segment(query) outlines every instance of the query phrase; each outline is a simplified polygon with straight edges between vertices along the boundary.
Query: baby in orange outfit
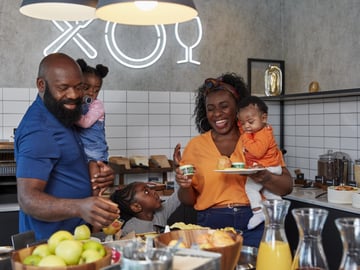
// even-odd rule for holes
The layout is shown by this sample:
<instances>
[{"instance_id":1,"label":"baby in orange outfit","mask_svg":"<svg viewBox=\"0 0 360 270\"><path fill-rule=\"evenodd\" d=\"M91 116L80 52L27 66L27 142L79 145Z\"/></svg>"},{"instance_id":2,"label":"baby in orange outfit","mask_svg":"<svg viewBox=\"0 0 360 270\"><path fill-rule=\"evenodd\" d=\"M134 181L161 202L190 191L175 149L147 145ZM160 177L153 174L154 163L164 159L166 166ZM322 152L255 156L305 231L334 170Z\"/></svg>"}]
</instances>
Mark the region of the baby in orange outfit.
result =
<instances>
[{"instance_id":1,"label":"baby in orange outfit","mask_svg":"<svg viewBox=\"0 0 360 270\"><path fill-rule=\"evenodd\" d=\"M282 170L281 166L282 154L275 140L272 127L267 123L268 113L268 108L264 101L255 96L250 96L241 100L239 107L238 117L241 131L241 135L240 140L242 141L244 154L246 159L246 167L254 167L259 166L264 167L271 172L275 174L281 174ZM272 193L264 188L261 184L254 182L249 175L246 182L245 189L253 211L253 217L249 220L248 229L254 228L264 221L264 216L262 212L260 203L262 199L261 193L266 199L281 199L281 197Z\"/></svg>"}]
</instances>

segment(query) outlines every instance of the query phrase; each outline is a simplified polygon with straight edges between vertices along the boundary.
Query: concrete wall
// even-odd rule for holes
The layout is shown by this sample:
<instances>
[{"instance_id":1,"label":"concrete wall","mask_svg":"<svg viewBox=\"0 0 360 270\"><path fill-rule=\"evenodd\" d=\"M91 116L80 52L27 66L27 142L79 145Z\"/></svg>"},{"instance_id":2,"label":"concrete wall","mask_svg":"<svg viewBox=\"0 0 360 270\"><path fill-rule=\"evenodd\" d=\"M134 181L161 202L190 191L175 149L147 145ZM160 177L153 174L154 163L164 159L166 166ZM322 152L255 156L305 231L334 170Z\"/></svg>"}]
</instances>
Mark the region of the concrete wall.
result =
<instances>
[{"instance_id":1,"label":"concrete wall","mask_svg":"<svg viewBox=\"0 0 360 270\"><path fill-rule=\"evenodd\" d=\"M248 58L285 59L286 93L307 92L310 81L318 80L322 90L357 88L360 84L360 65L357 57L359 50L360 4L358 0L201 0L195 0L203 28L203 38L193 52L193 59L199 61L200 65L189 63L177 64L184 56L184 50L175 39L174 26L166 26L167 43L162 57L150 67L139 69L131 69L114 60L105 45L105 22L98 20L79 32L99 51L96 59L89 59L72 40L60 50L77 58L83 58L91 64L103 63L109 66L110 72L105 81L101 97L105 104L107 115L107 137L112 155L153 154L166 154L170 158L175 144L180 141L183 146L196 134L191 116L194 103L192 92L207 77L216 76L226 71L233 71L247 77L246 63ZM35 80L38 65L43 56L43 50L62 33L51 22L32 19L21 15L18 10L21 0L2 0L0 7L0 139L11 140L12 130L16 127L25 111L36 95ZM306 177L315 177L317 156L330 148L350 153L353 159L360 157L359 126L359 98L353 99L334 99L328 104L322 101L314 103L294 102L286 103L285 136L285 148L289 151L286 158L291 171L298 167L304 171ZM130 57L139 58L148 55L155 45L156 37L154 27L139 27L119 25L116 29L116 42ZM192 44L197 36L197 28L193 21L179 25L186 44ZM270 123L275 126L275 134L279 135L279 107L276 101L270 108ZM263 82L263 75L261 72L257 82L260 93ZM342 133L344 122L349 132ZM193 30L196 35L186 35ZM331 118L326 117L330 112Z\"/></svg>"},{"instance_id":2,"label":"concrete wall","mask_svg":"<svg viewBox=\"0 0 360 270\"><path fill-rule=\"evenodd\" d=\"M283 29L282 39L283 57L286 62L286 84L287 92L307 92L310 82L314 80L319 81L321 90L329 90L355 88L360 87L360 63L358 60L360 53L360 2L357 0L305 0L301 1L293 0L282 0L284 8L282 9L283 19L282 23Z\"/></svg>"},{"instance_id":3,"label":"concrete wall","mask_svg":"<svg viewBox=\"0 0 360 270\"><path fill-rule=\"evenodd\" d=\"M217 76L226 71L231 71L239 73L246 77L246 58L251 57L258 57L277 58L281 57L280 32L276 30L280 22L280 0L267 1L259 0L248 0L244 1L234 0L197 0L196 4L198 8L203 30L203 37L198 46L193 51L193 59L200 62L200 65L189 63L177 64L177 61L184 59L184 49L175 39L174 25L165 26L167 40L164 52L160 59L151 67L140 69L131 69L114 60L105 45L105 32L106 22L99 20L95 20L86 28L78 32L99 52L96 59L89 59L72 40L60 50L76 58L83 58L91 64L102 63L109 66L110 72L104 83L104 89L121 90L180 91L190 91L197 88L206 77ZM0 4L0 76L0 87L34 87L35 78L39 61L43 56L43 50L62 33L51 22L34 19L21 15L18 10L21 0L0 1ZM139 58L149 55L154 48L157 40L154 26L145 27L117 25L115 33L118 46L129 56ZM194 20L187 23L179 24L179 34L186 44L194 44L199 33ZM264 27L272 32L265 31Z\"/></svg>"},{"instance_id":4,"label":"concrete wall","mask_svg":"<svg viewBox=\"0 0 360 270\"><path fill-rule=\"evenodd\" d=\"M203 36L199 44L193 51L193 59L200 62L200 65L189 63L177 64L177 61L184 59L184 48L175 40L175 25L165 26L167 40L164 52L158 61L150 67L139 69L132 69L117 62L110 54L105 44L105 33L106 21L96 20L79 32L98 52L97 59L89 59L71 39L61 50L77 58L83 58L91 64L102 63L110 66L110 73L104 85L106 89L165 91L190 91L196 88L204 78L217 75L226 71L234 71L247 77L246 58L285 59L286 81L286 93L307 92L309 83L314 80L319 81L322 90L357 88L359 84L360 63L356 60L359 53L360 22L358 19L360 11L360 4L358 0L308 0L302 1L290 0L195 0L203 30ZM0 1L0 87L33 87L38 64L43 56L43 50L62 33L49 21L36 20L21 15L18 10L21 0ZM115 34L118 45L126 55L136 58L146 57L154 49L157 39L154 27L144 27L117 25ZM193 44L197 38L198 30L194 21L180 24L179 32L186 44ZM261 87L263 78L259 77Z\"/></svg>"}]
</instances>

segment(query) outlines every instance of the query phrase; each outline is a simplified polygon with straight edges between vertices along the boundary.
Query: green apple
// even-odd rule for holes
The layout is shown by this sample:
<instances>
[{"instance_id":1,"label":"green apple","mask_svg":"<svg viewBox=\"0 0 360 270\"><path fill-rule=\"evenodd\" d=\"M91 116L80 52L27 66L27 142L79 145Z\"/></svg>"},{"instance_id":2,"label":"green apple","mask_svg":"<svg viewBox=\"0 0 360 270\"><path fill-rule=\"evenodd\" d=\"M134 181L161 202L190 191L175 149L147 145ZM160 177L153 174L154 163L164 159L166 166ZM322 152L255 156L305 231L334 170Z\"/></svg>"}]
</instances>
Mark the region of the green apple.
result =
<instances>
[{"instance_id":1,"label":"green apple","mask_svg":"<svg viewBox=\"0 0 360 270\"><path fill-rule=\"evenodd\" d=\"M74 238L77 240L86 240L90 239L91 233L91 232L88 226L84 224L83 225L77 226L74 231Z\"/></svg>"},{"instance_id":2,"label":"green apple","mask_svg":"<svg viewBox=\"0 0 360 270\"><path fill-rule=\"evenodd\" d=\"M32 251L32 255L37 255L41 257L45 257L51 254L48 244L43 244L36 246L34 250Z\"/></svg>"},{"instance_id":3,"label":"green apple","mask_svg":"<svg viewBox=\"0 0 360 270\"><path fill-rule=\"evenodd\" d=\"M108 235L113 235L117 233L121 228L123 224L123 222L117 219L115 219L109 226L102 229L105 234Z\"/></svg>"},{"instance_id":4,"label":"green apple","mask_svg":"<svg viewBox=\"0 0 360 270\"><path fill-rule=\"evenodd\" d=\"M83 245L83 249L84 251L89 250L93 250L97 251L103 258L106 254L106 250L102 244L94 240L88 240L90 241L86 241Z\"/></svg>"},{"instance_id":5,"label":"green apple","mask_svg":"<svg viewBox=\"0 0 360 270\"><path fill-rule=\"evenodd\" d=\"M97 250L91 249L87 249L86 251L85 249L81 255L81 256L79 264L88 263L90 263L98 260L102 258L103 257Z\"/></svg>"},{"instance_id":6,"label":"green apple","mask_svg":"<svg viewBox=\"0 0 360 270\"><path fill-rule=\"evenodd\" d=\"M83 245L81 241L75 240L62 240L57 246L55 250L55 255L62 258L66 263L68 265L77 265L83 251Z\"/></svg>"},{"instance_id":7,"label":"green apple","mask_svg":"<svg viewBox=\"0 0 360 270\"><path fill-rule=\"evenodd\" d=\"M38 265L39 266L47 267L51 267L66 266L66 265L65 261L61 258L55 255L49 255L43 258L42 258Z\"/></svg>"},{"instance_id":8,"label":"green apple","mask_svg":"<svg viewBox=\"0 0 360 270\"><path fill-rule=\"evenodd\" d=\"M22 263L26 265L28 265L37 266L41 260L42 258L42 257L38 255L34 255L32 254L26 257L25 258Z\"/></svg>"},{"instance_id":9,"label":"green apple","mask_svg":"<svg viewBox=\"0 0 360 270\"><path fill-rule=\"evenodd\" d=\"M61 241L68 240L73 240L74 238L74 237L70 232L63 230L59 230L51 235L47 242L49 247L50 252L53 254L55 254L55 250L57 246Z\"/></svg>"}]
</instances>

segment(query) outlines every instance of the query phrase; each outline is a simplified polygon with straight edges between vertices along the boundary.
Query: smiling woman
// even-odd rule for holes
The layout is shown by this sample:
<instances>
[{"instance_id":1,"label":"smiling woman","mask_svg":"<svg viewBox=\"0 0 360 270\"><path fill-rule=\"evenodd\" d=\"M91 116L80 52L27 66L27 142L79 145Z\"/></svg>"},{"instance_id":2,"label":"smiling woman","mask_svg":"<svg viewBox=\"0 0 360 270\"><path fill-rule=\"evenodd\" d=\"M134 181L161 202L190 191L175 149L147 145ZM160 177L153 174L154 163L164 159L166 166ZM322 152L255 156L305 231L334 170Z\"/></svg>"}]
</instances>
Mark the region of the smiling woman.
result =
<instances>
[{"instance_id":1,"label":"smiling woman","mask_svg":"<svg viewBox=\"0 0 360 270\"><path fill-rule=\"evenodd\" d=\"M216 172L220 159L226 157L229 168L232 162L245 162L242 144L240 140L240 130L238 125L237 114L240 100L249 95L243 78L233 73L226 73L217 78L206 79L202 85L198 88L194 113L196 126L201 134L190 140L181 156L180 151L180 144L174 149L174 161L180 165L187 164L193 164L195 168L195 174L191 176L184 175L180 169L176 168L176 180L180 187L179 192L179 199L186 204L193 205L197 212L197 223L202 226L217 229L228 227L232 227L244 234L244 245L253 246L258 246L263 232L263 223L251 230L247 230L247 225L253 214L245 190L245 185L246 176L238 174L228 174ZM263 183L264 187L271 188L274 193L281 195L290 193L292 184L292 180L289 171L284 167L282 175L275 175L266 170L252 174L254 181ZM285 166L284 161L281 166Z\"/></svg>"}]
</instances>

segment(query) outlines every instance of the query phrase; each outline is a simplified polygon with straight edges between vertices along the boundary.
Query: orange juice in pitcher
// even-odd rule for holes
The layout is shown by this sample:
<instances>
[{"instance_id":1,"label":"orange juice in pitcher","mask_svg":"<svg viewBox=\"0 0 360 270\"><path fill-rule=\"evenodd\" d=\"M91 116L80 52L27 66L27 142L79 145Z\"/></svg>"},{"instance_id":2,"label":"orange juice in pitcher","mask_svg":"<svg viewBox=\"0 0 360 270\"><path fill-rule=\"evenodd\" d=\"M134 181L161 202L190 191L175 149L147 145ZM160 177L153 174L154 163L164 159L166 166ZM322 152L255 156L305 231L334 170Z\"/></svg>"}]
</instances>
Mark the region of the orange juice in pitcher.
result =
<instances>
[{"instance_id":1,"label":"orange juice in pitcher","mask_svg":"<svg viewBox=\"0 0 360 270\"><path fill-rule=\"evenodd\" d=\"M284 270L288 270L291 265L292 261L292 257L291 252L289 246L287 242L276 241L274 242L261 242L258 253L257 259L256 270L267 270L271 269Z\"/></svg>"},{"instance_id":2,"label":"orange juice in pitcher","mask_svg":"<svg viewBox=\"0 0 360 270\"><path fill-rule=\"evenodd\" d=\"M292 261L292 257L289 245L286 236L284 228L284 223L290 204L290 202L286 200L264 200L262 203L262 208L265 215L265 226L264 231L258 252L256 266L256 270L287 270L291 269Z\"/></svg>"}]
</instances>

